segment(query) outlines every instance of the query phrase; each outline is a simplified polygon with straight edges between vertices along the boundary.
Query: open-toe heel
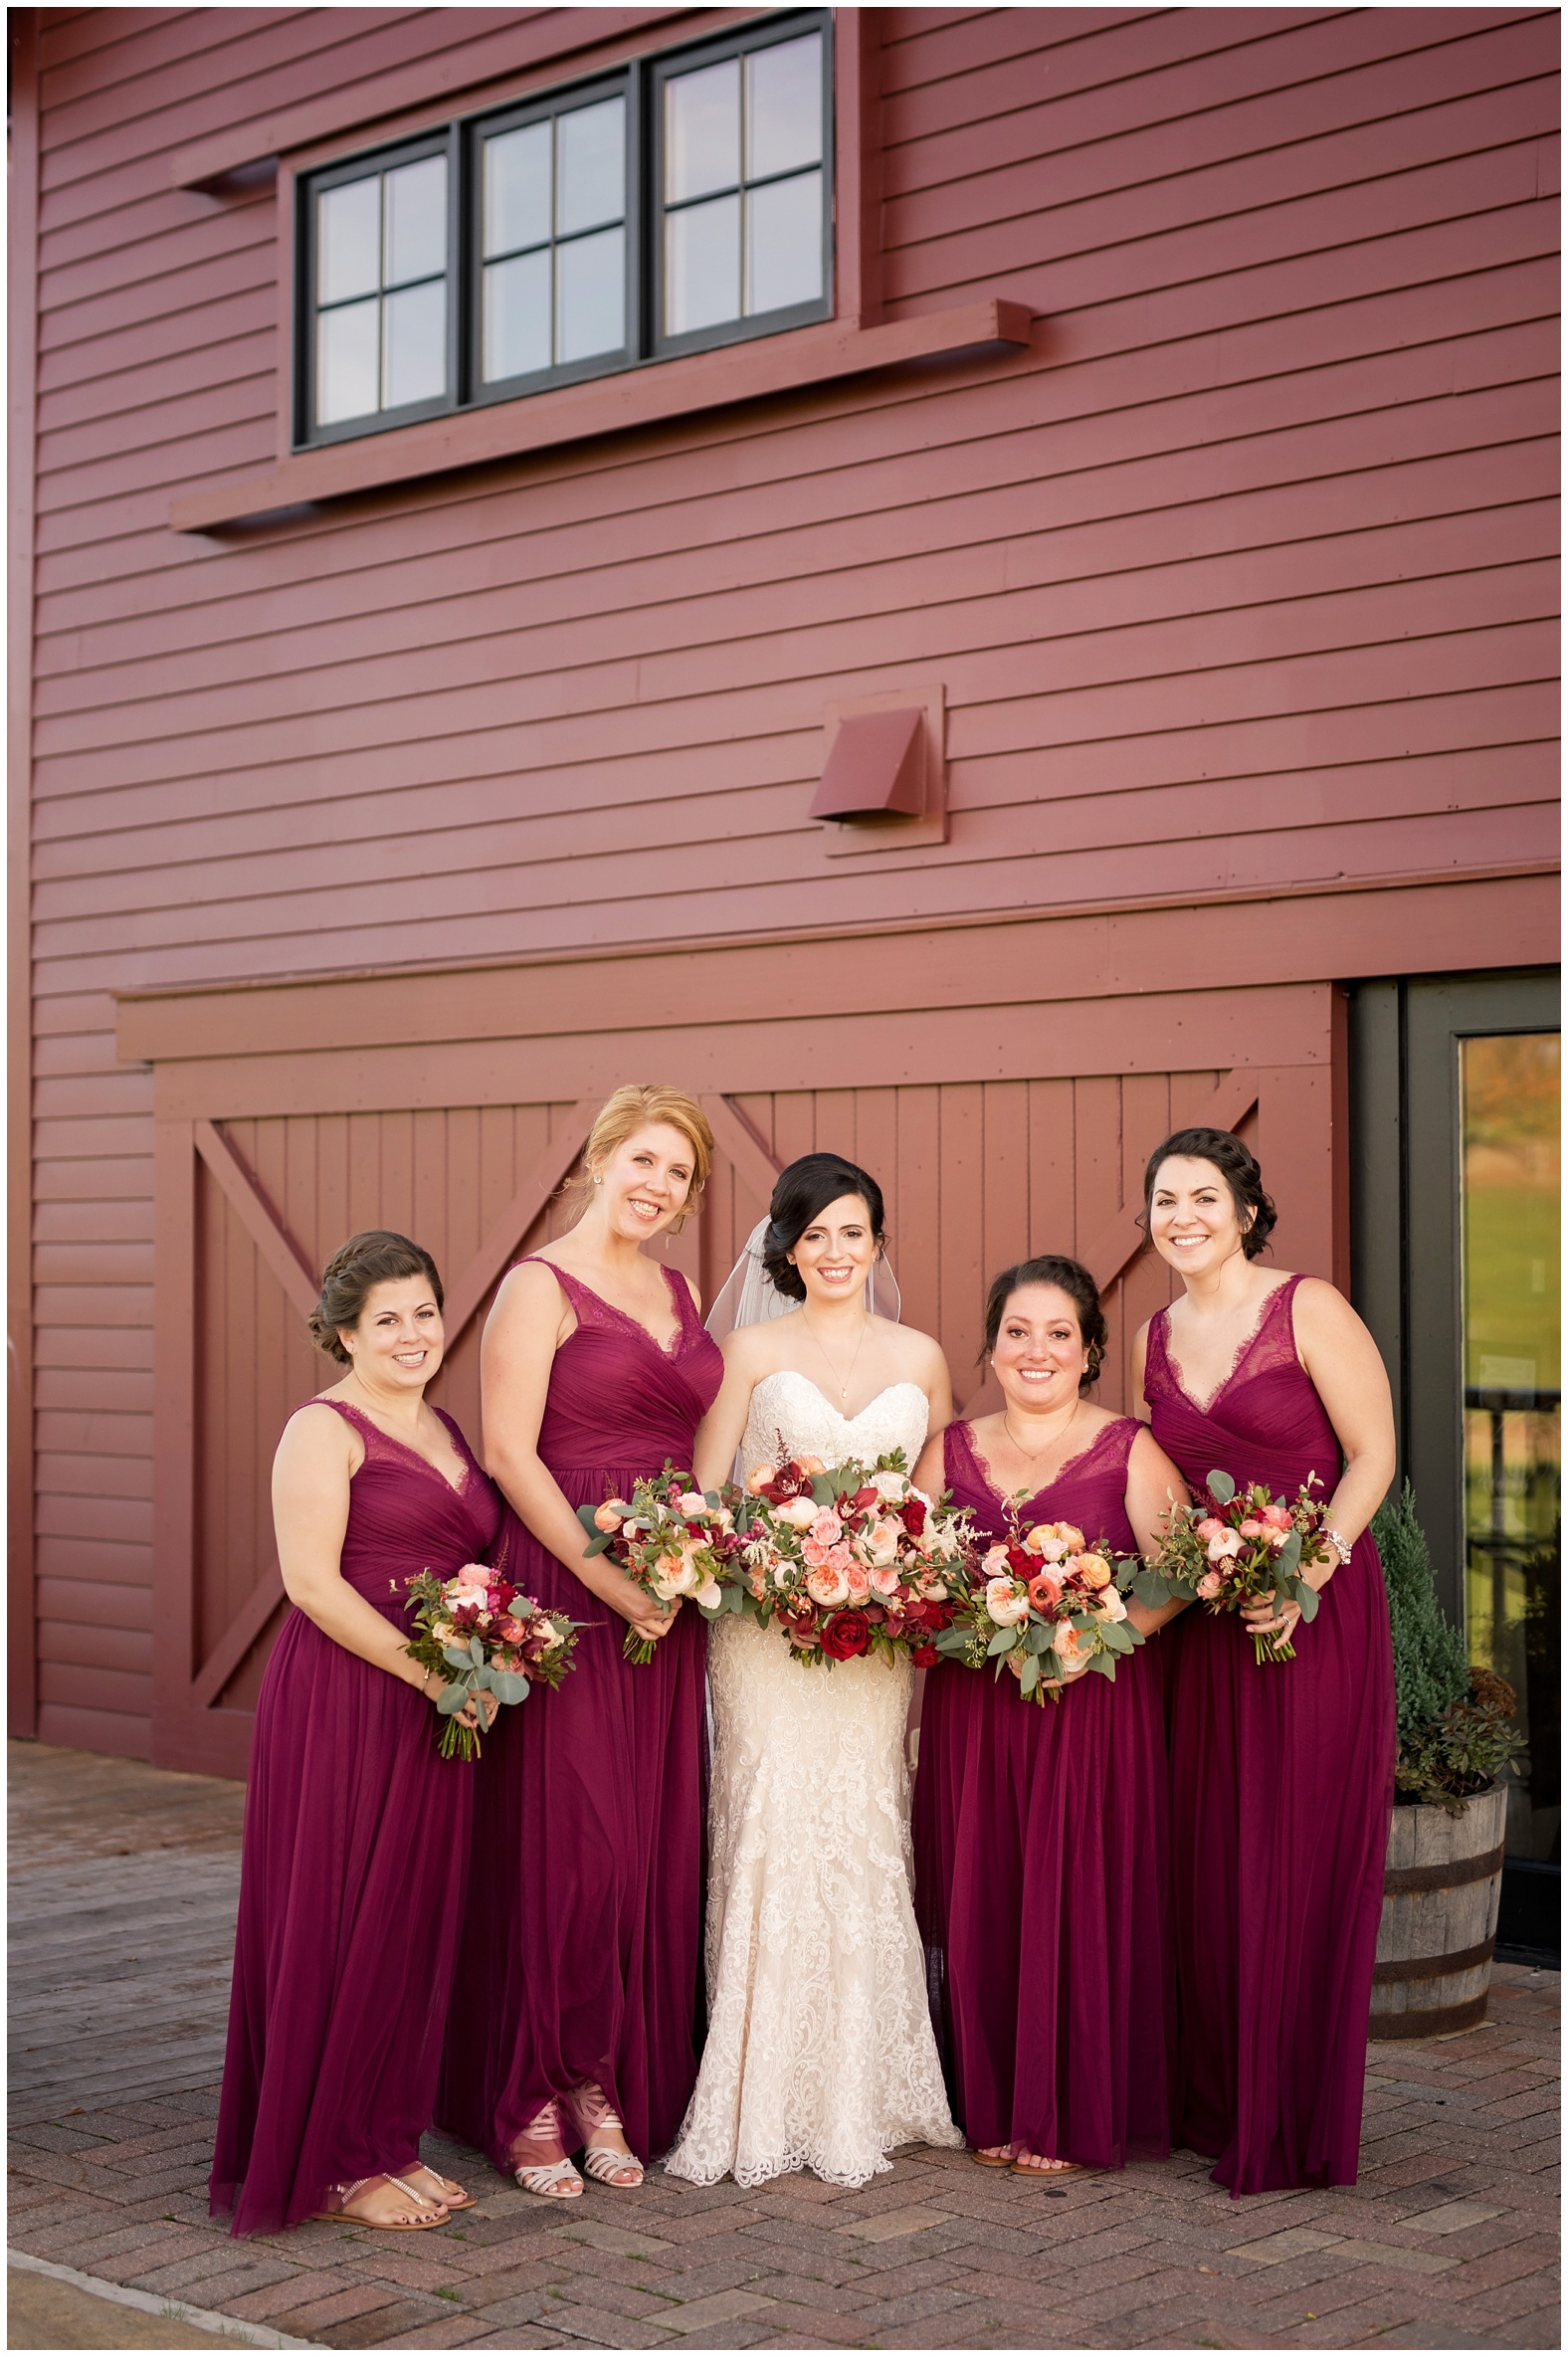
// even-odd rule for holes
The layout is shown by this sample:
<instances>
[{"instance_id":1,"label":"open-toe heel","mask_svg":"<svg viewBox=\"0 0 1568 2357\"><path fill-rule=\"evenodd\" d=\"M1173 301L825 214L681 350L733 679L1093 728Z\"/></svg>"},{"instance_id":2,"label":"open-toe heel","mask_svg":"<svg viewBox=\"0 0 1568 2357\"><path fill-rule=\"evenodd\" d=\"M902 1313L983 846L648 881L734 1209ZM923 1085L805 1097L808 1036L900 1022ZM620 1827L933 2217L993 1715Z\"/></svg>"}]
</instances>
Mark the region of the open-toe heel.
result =
<instances>
[{"instance_id":1,"label":"open-toe heel","mask_svg":"<svg viewBox=\"0 0 1568 2357\"><path fill-rule=\"evenodd\" d=\"M525 2130L514 2142L512 2154L514 2180L520 2188L533 2195L557 2201L568 2201L581 2196L583 2180L563 2149L558 2105L552 2100L541 2108Z\"/></svg>"},{"instance_id":2,"label":"open-toe heel","mask_svg":"<svg viewBox=\"0 0 1568 2357\"><path fill-rule=\"evenodd\" d=\"M594 2146L592 2136L610 2128L624 2133L623 2123L600 2088L591 2081L572 2091L568 2101L583 2143L583 2169L590 2178L614 2190L634 2190L644 2182L644 2166L633 2154L606 2146Z\"/></svg>"}]
</instances>

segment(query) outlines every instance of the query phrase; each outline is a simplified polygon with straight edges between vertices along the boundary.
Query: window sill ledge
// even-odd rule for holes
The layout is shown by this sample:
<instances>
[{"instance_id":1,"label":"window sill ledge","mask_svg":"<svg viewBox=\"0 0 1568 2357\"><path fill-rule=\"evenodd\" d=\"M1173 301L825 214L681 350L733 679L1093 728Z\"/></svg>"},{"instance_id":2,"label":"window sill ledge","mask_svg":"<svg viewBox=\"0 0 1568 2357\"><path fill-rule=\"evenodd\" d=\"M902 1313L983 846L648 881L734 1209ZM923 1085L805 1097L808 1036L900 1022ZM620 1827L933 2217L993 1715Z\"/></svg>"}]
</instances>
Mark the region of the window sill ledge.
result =
<instances>
[{"instance_id":1,"label":"window sill ledge","mask_svg":"<svg viewBox=\"0 0 1568 2357\"><path fill-rule=\"evenodd\" d=\"M281 462L273 473L194 492L172 501L168 521L175 532L203 532L275 511L382 488L890 366L996 345L1028 346L1032 317L1027 305L990 299L870 328L839 321L698 354L354 441L299 453Z\"/></svg>"}]
</instances>

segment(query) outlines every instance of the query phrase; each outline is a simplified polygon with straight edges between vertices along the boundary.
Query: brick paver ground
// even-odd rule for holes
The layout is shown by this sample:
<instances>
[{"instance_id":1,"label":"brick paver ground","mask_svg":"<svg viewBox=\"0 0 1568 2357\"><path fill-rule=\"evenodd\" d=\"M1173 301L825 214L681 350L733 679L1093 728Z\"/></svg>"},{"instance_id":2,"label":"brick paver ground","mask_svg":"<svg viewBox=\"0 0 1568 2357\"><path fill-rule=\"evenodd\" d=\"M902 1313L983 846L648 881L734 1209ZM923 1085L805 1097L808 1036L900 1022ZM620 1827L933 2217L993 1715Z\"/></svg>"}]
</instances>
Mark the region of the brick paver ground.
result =
<instances>
[{"instance_id":1,"label":"brick paver ground","mask_svg":"<svg viewBox=\"0 0 1568 2357\"><path fill-rule=\"evenodd\" d=\"M1498 1966L1488 2027L1459 2038L1371 2049L1360 2182L1354 2187L1230 2201L1193 2155L1051 2188L979 2170L963 2155L909 2148L872 2186L850 2194L798 2175L757 2190L687 2188L655 2172L632 2196L593 2186L568 2212L527 2198L472 2154L430 2138L426 2155L481 2195L480 2206L429 2236L396 2239L323 2224L237 2244L204 2215L215 2087L92 2103L78 2084L56 2115L22 2124L12 2139L11 2244L30 2254L336 2348L1557 2348L1557 1975ZM109 1960L98 1960L98 2009L70 2006L62 2038L93 2040L112 2010ZM147 1859L149 1909L179 1860L165 1844ZM26 1944L27 1866L13 1881L13 1940ZM216 1982L191 2037L208 2038L226 1992Z\"/></svg>"}]
</instances>

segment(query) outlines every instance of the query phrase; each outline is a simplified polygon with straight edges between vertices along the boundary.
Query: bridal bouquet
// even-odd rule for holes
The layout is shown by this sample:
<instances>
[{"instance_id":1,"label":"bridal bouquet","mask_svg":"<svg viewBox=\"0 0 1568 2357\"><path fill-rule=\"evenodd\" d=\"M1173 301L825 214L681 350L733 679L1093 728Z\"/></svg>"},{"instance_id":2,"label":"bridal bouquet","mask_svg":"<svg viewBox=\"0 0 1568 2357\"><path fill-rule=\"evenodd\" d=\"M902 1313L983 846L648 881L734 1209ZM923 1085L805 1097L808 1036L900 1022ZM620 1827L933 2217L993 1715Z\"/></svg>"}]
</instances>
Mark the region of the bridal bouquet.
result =
<instances>
[{"instance_id":1,"label":"bridal bouquet","mask_svg":"<svg viewBox=\"0 0 1568 2357\"><path fill-rule=\"evenodd\" d=\"M576 1510L591 1540L586 1556L608 1552L625 1577L668 1612L676 1600L688 1597L709 1621L727 1610L739 1609L737 1553L733 1516L722 1492L695 1490L690 1476L667 1463L661 1474L637 1481L630 1501L613 1497L597 1507L585 1504ZM625 1659L643 1665L653 1662L658 1641L642 1639L629 1627L623 1647Z\"/></svg>"},{"instance_id":2,"label":"bridal bouquet","mask_svg":"<svg viewBox=\"0 0 1568 2357\"><path fill-rule=\"evenodd\" d=\"M1114 1679L1116 1660L1144 1642L1130 1625L1116 1576L1131 1565L1117 1565L1103 1544L1089 1548L1080 1529L1065 1522L1040 1523L1020 1535L1015 1507L1010 1537L989 1547L972 1568L953 1628L938 1642L940 1651L977 1669L992 1659L999 1676L1004 1666L1019 1680L1021 1695L1038 1703L1061 1701L1059 1677L1083 1666Z\"/></svg>"},{"instance_id":3,"label":"bridal bouquet","mask_svg":"<svg viewBox=\"0 0 1568 2357\"><path fill-rule=\"evenodd\" d=\"M853 1460L831 1470L815 1457L787 1458L780 1447L780 1462L757 1465L748 1475L738 1534L744 1582L742 1604L765 1629L776 1621L799 1662L832 1664L875 1653L892 1661L901 1647L919 1668L938 1661L935 1642L953 1620L953 1595L971 1539L966 1518L914 1486L897 1450L869 1467Z\"/></svg>"},{"instance_id":4,"label":"bridal bouquet","mask_svg":"<svg viewBox=\"0 0 1568 2357\"><path fill-rule=\"evenodd\" d=\"M1212 1615L1238 1611L1242 1606L1272 1599L1276 1612L1287 1601L1298 1605L1303 1620L1310 1622L1318 1611L1318 1592L1300 1575L1304 1566L1331 1558L1319 1535L1326 1520L1326 1502L1313 1499L1311 1490L1322 1485L1312 1473L1292 1503L1273 1496L1265 1485L1255 1484L1239 1491L1231 1475L1216 1469L1207 1477L1208 1501L1172 1507L1167 1519L1167 1536L1153 1565L1135 1569L1123 1585L1151 1605L1162 1605L1174 1598L1201 1601ZM1286 1633L1254 1631L1255 1660L1262 1665L1295 1658Z\"/></svg>"},{"instance_id":5,"label":"bridal bouquet","mask_svg":"<svg viewBox=\"0 0 1568 2357\"><path fill-rule=\"evenodd\" d=\"M549 1614L493 1570L472 1563L445 1580L427 1569L405 1583L416 1634L406 1651L428 1670L445 1670L447 1680L436 1697L436 1709L444 1721L439 1748L443 1757L477 1758L482 1748L478 1730L459 1724L457 1716L479 1691L489 1691L500 1705L522 1702L533 1683L557 1687L570 1668L578 1625L558 1613Z\"/></svg>"}]
</instances>

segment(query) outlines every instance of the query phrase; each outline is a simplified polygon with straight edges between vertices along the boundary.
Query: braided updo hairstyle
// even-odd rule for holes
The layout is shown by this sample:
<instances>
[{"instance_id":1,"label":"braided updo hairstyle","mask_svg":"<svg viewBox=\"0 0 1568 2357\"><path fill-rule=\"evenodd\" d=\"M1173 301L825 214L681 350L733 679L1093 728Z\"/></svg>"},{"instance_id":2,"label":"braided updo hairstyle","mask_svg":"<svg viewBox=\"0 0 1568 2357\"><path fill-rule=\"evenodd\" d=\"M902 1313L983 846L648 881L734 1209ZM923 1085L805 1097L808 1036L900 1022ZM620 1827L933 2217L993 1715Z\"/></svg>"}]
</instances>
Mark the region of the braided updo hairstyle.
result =
<instances>
[{"instance_id":1,"label":"braided updo hairstyle","mask_svg":"<svg viewBox=\"0 0 1568 2357\"><path fill-rule=\"evenodd\" d=\"M1086 1369L1079 1382L1079 1392L1087 1391L1098 1377L1109 1332L1095 1281L1087 1270L1067 1256L1039 1255L1004 1271L992 1280L985 1306L982 1360L994 1350L1011 1295L1031 1285L1050 1285L1062 1291L1073 1301L1087 1359Z\"/></svg>"},{"instance_id":2,"label":"braided updo hairstyle","mask_svg":"<svg viewBox=\"0 0 1568 2357\"><path fill-rule=\"evenodd\" d=\"M371 1289L379 1283L409 1277L423 1277L429 1284L439 1309L444 1307L443 1286L433 1259L423 1248L394 1231L364 1231L350 1238L330 1257L323 1274L318 1301L309 1318L309 1329L317 1347L345 1367L353 1362L339 1335L357 1327Z\"/></svg>"},{"instance_id":3,"label":"braided updo hairstyle","mask_svg":"<svg viewBox=\"0 0 1568 2357\"><path fill-rule=\"evenodd\" d=\"M1256 1259L1263 1251L1277 1220L1275 1206L1264 1189L1260 1165L1248 1147L1233 1132L1207 1127L1191 1127L1172 1134L1157 1148L1146 1166L1143 1228L1148 1231L1153 1195L1161 1166L1167 1159L1182 1158L1209 1162L1219 1171L1231 1192L1242 1234L1242 1249L1247 1260Z\"/></svg>"},{"instance_id":4,"label":"braided updo hairstyle","mask_svg":"<svg viewBox=\"0 0 1568 2357\"><path fill-rule=\"evenodd\" d=\"M850 1195L864 1200L872 1233L879 1249L885 1244L883 1196L877 1182L863 1169L840 1155L819 1151L796 1159L781 1173L774 1187L762 1254L765 1270L778 1291L794 1301L807 1299L805 1281L787 1257L801 1236L832 1203Z\"/></svg>"}]
</instances>

